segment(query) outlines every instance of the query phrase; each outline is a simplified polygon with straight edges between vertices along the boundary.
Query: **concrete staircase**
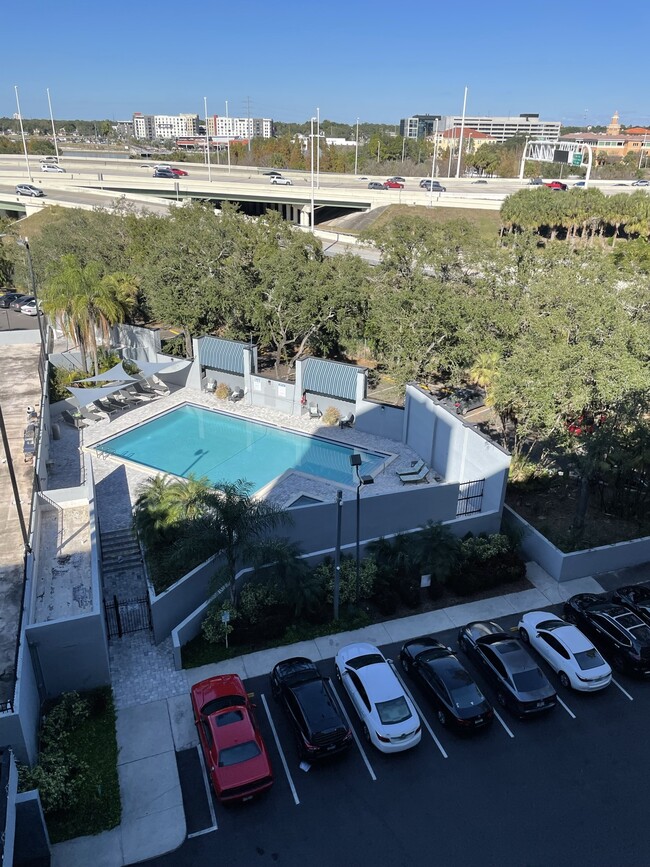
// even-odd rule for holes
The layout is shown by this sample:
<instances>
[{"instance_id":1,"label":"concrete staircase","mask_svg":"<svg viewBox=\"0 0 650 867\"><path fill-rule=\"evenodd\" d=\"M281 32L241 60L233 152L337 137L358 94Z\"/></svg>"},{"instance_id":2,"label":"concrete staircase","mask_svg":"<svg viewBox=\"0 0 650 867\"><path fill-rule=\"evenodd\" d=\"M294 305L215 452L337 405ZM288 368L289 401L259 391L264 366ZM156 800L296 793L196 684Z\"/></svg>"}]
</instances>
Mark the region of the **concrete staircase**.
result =
<instances>
[{"instance_id":1,"label":"concrete staircase","mask_svg":"<svg viewBox=\"0 0 650 867\"><path fill-rule=\"evenodd\" d=\"M128 527L120 530L100 532L103 586L104 584L104 596L111 598L115 594L121 599L140 597L146 594L146 585L142 558L138 542Z\"/></svg>"}]
</instances>

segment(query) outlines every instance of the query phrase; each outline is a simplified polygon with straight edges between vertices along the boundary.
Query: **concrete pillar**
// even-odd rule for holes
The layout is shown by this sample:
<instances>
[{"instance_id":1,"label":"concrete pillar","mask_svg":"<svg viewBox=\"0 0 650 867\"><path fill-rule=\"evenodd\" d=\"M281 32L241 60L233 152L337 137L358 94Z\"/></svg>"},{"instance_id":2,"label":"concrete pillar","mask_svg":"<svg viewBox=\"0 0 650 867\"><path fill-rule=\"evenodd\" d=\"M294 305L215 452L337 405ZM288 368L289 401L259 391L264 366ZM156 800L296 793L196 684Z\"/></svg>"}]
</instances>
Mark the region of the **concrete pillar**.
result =
<instances>
[{"instance_id":1,"label":"concrete pillar","mask_svg":"<svg viewBox=\"0 0 650 867\"><path fill-rule=\"evenodd\" d=\"M243 348L244 362L244 397L243 402L248 405L251 405L252 401L252 392L251 371L253 367L252 349L248 348Z\"/></svg>"},{"instance_id":2,"label":"concrete pillar","mask_svg":"<svg viewBox=\"0 0 650 867\"><path fill-rule=\"evenodd\" d=\"M303 379L303 366L304 360L298 359L295 365L295 382L293 406L291 415L300 417L302 410L302 406L301 401L303 389L302 381Z\"/></svg>"},{"instance_id":3,"label":"concrete pillar","mask_svg":"<svg viewBox=\"0 0 650 867\"><path fill-rule=\"evenodd\" d=\"M309 228L311 224L311 218L310 220L311 212L311 205L304 205L300 210L300 219L299 224L301 226Z\"/></svg>"}]
</instances>

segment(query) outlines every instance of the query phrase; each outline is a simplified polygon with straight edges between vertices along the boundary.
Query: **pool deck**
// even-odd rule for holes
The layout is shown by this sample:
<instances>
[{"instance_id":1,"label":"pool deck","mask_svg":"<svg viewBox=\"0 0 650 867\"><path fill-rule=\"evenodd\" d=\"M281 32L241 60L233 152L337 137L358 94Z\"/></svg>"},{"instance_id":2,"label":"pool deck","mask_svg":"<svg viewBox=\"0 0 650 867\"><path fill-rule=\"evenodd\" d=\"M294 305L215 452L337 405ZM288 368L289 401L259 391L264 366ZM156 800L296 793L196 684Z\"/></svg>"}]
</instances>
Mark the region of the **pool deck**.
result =
<instances>
[{"instance_id":1,"label":"pool deck","mask_svg":"<svg viewBox=\"0 0 650 867\"><path fill-rule=\"evenodd\" d=\"M133 408L110 420L105 419L91 424L81 432L84 448L89 448L102 441L148 421L166 411L185 403L189 403L253 421L263 422L291 431L317 435L340 444L390 454L394 456L375 477L375 482L364 491L364 497L381 495L404 488L395 471L405 471L418 459L418 455L402 443L366 433L360 430L325 426L320 420L312 419L307 415L296 417L266 408L249 406L218 399L214 395L182 387L168 395ZM270 501L284 508L302 495L324 502L334 501L338 489L343 489L343 500L356 497L356 487L343 485L294 471L289 471L261 490L261 494ZM119 458L105 455L92 449L93 468L96 484L106 486L117 469L126 477L131 505L136 501L139 487L145 479L157 474L156 471ZM130 523L130 511L125 515L127 504L123 498L121 505L110 509L113 515L103 515L106 510L102 507L102 525L104 529L117 529ZM430 484L441 483L431 480Z\"/></svg>"}]
</instances>

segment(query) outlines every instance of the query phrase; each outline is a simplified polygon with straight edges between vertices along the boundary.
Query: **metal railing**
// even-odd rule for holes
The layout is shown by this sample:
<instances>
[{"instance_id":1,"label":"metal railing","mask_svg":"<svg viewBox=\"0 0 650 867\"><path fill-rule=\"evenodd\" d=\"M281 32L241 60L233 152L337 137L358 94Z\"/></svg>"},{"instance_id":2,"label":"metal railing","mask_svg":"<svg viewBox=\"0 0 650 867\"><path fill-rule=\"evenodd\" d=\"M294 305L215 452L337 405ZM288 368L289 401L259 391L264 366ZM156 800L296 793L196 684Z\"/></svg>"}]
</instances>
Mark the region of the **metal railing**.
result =
<instances>
[{"instance_id":1,"label":"metal railing","mask_svg":"<svg viewBox=\"0 0 650 867\"><path fill-rule=\"evenodd\" d=\"M485 479L480 479L461 483L459 487L456 515L457 517L476 513L482 511L482 502L484 490Z\"/></svg>"}]
</instances>

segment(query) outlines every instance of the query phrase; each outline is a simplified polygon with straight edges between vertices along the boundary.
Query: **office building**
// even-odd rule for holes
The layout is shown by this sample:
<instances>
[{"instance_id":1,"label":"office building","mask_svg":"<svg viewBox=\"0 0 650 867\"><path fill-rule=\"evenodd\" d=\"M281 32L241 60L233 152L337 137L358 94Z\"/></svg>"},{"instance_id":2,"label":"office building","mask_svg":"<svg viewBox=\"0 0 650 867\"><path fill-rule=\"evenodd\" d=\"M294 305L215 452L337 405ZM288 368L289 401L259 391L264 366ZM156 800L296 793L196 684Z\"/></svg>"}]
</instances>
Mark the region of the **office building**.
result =
<instances>
[{"instance_id":1,"label":"office building","mask_svg":"<svg viewBox=\"0 0 650 867\"><path fill-rule=\"evenodd\" d=\"M269 118L228 117L215 115L208 118L208 135L223 138L237 139L262 138L271 138L273 134L273 121Z\"/></svg>"},{"instance_id":2,"label":"office building","mask_svg":"<svg viewBox=\"0 0 650 867\"><path fill-rule=\"evenodd\" d=\"M500 142L517 136L554 141L559 137L561 125L560 121L541 121L538 114L527 113L516 116L481 116L465 115L464 127L485 134L489 139ZM436 118L439 122L439 131L453 130L455 128L460 128L463 123L462 115L449 116L431 115L417 115L400 121L400 134L408 138L417 139L430 137L434 134Z\"/></svg>"},{"instance_id":3,"label":"office building","mask_svg":"<svg viewBox=\"0 0 650 867\"><path fill-rule=\"evenodd\" d=\"M198 114L158 115L146 115L139 113L133 113L133 134L136 139L173 139L177 137L198 135L199 127L199 119Z\"/></svg>"}]
</instances>

